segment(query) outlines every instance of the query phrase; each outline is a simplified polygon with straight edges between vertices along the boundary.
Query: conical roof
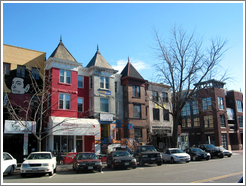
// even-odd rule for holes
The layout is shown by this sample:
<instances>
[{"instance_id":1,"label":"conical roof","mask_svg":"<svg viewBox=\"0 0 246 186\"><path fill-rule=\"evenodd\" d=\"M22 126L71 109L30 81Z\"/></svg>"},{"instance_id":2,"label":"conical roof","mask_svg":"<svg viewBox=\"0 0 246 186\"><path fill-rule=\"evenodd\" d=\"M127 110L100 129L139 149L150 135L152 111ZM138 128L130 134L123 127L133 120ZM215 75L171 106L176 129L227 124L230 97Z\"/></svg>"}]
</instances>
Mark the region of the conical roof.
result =
<instances>
[{"instance_id":1,"label":"conical roof","mask_svg":"<svg viewBox=\"0 0 246 186\"><path fill-rule=\"evenodd\" d=\"M110 69L114 70L113 69L110 65L101 54L99 51L98 45L97 47L97 51L91 60L86 67L88 68L92 66L96 66L97 67Z\"/></svg>"},{"instance_id":2,"label":"conical roof","mask_svg":"<svg viewBox=\"0 0 246 186\"><path fill-rule=\"evenodd\" d=\"M128 62L124 69L123 69L121 73L122 77L122 78L128 76L126 77L131 77L144 80L143 78L134 67L131 63L128 57Z\"/></svg>"},{"instance_id":3,"label":"conical roof","mask_svg":"<svg viewBox=\"0 0 246 186\"><path fill-rule=\"evenodd\" d=\"M67 49L64 45L62 41L62 38L60 38L60 42L57 47L53 52L50 57L52 57L64 60L70 61L77 62L76 60Z\"/></svg>"}]
</instances>

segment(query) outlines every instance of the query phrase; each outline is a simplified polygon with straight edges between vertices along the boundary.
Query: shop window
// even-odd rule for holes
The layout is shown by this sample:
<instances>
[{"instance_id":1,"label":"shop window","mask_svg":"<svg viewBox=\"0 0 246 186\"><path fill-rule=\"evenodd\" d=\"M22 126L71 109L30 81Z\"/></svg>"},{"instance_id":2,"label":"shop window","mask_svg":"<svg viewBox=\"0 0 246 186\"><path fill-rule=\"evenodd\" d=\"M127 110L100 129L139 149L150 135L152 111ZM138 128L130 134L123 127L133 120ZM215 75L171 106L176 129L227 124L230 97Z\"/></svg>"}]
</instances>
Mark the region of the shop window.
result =
<instances>
[{"instance_id":1,"label":"shop window","mask_svg":"<svg viewBox=\"0 0 246 186\"><path fill-rule=\"evenodd\" d=\"M100 111L103 112L109 112L109 99L105 98L100 98Z\"/></svg>"},{"instance_id":2,"label":"shop window","mask_svg":"<svg viewBox=\"0 0 246 186\"><path fill-rule=\"evenodd\" d=\"M84 77L82 76L78 76L78 88L83 88L84 84Z\"/></svg>"},{"instance_id":3,"label":"shop window","mask_svg":"<svg viewBox=\"0 0 246 186\"><path fill-rule=\"evenodd\" d=\"M158 120L159 122L160 118L160 114L159 109L153 108L153 120Z\"/></svg>"},{"instance_id":4,"label":"shop window","mask_svg":"<svg viewBox=\"0 0 246 186\"><path fill-rule=\"evenodd\" d=\"M109 124L101 124L101 140L105 142L110 142L108 141L109 139L108 140L109 136Z\"/></svg>"},{"instance_id":5,"label":"shop window","mask_svg":"<svg viewBox=\"0 0 246 186\"><path fill-rule=\"evenodd\" d=\"M10 75L10 64L8 63L3 63L3 74Z\"/></svg>"},{"instance_id":6,"label":"shop window","mask_svg":"<svg viewBox=\"0 0 246 186\"><path fill-rule=\"evenodd\" d=\"M70 94L60 93L59 94L59 109L70 109Z\"/></svg>"},{"instance_id":7,"label":"shop window","mask_svg":"<svg viewBox=\"0 0 246 186\"><path fill-rule=\"evenodd\" d=\"M37 80L39 79L39 69L34 67L32 67L32 77Z\"/></svg>"},{"instance_id":8,"label":"shop window","mask_svg":"<svg viewBox=\"0 0 246 186\"><path fill-rule=\"evenodd\" d=\"M66 83L70 84L71 82L71 71L62 69L60 69L60 77L59 82L64 83Z\"/></svg>"},{"instance_id":9,"label":"shop window","mask_svg":"<svg viewBox=\"0 0 246 186\"><path fill-rule=\"evenodd\" d=\"M211 97L207 97L209 98L203 98L202 101L203 106L203 110L211 110L212 108L212 106Z\"/></svg>"},{"instance_id":10,"label":"shop window","mask_svg":"<svg viewBox=\"0 0 246 186\"><path fill-rule=\"evenodd\" d=\"M139 105L134 105L134 118L141 118L141 106Z\"/></svg>"},{"instance_id":11,"label":"shop window","mask_svg":"<svg viewBox=\"0 0 246 186\"><path fill-rule=\"evenodd\" d=\"M54 136L54 151L59 152L65 153L66 152L74 152L74 136Z\"/></svg>"},{"instance_id":12,"label":"shop window","mask_svg":"<svg viewBox=\"0 0 246 186\"><path fill-rule=\"evenodd\" d=\"M204 127L207 128L213 128L213 116L211 115L207 116L204 116Z\"/></svg>"}]
</instances>

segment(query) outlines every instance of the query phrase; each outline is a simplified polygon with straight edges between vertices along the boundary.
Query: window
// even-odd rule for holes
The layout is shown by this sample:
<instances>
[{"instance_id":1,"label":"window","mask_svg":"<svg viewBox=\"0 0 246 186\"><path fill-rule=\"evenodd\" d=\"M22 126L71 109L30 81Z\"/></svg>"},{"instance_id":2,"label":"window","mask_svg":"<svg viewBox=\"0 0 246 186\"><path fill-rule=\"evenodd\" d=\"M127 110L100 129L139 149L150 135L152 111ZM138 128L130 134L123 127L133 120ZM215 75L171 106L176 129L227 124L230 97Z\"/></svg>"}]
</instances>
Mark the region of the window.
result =
<instances>
[{"instance_id":1,"label":"window","mask_svg":"<svg viewBox=\"0 0 246 186\"><path fill-rule=\"evenodd\" d=\"M243 126L243 116L238 116L239 127L242 128Z\"/></svg>"},{"instance_id":2,"label":"window","mask_svg":"<svg viewBox=\"0 0 246 186\"><path fill-rule=\"evenodd\" d=\"M218 108L220 109L224 109L223 98L222 97L218 97Z\"/></svg>"},{"instance_id":3,"label":"window","mask_svg":"<svg viewBox=\"0 0 246 186\"><path fill-rule=\"evenodd\" d=\"M159 114L160 116L159 112L159 109L153 108L153 120L160 120Z\"/></svg>"},{"instance_id":4,"label":"window","mask_svg":"<svg viewBox=\"0 0 246 186\"><path fill-rule=\"evenodd\" d=\"M56 150L58 152L72 152L74 149L74 136L66 136L62 135L64 136L54 136L54 150Z\"/></svg>"},{"instance_id":5,"label":"window","mask_svg":"<svg viewBox=\"0 0 246 186\"><path fill-rule=\"evenodd\" d=\"M84 84L83 81L84 83L84 77L82 76L78 76L78 88L83 88Z\"/></svg>"},{"instance_id":6,"label":"window","mask_svg":"<svg viewBox=\"0 0 246 186\"><path fill-rule=\"evenodd\" d=\"M16 76L19 77L25 77L25 66L23 66L17 65L17 72Z\"/></svg>"},{"instance_id":7,"label":"window","mask_svg":"<svg viewBox=\"0 0 246 186\"><path fill-rule=\"evenodd\" d=\"M164 102L168 102L168 94L166 93L162 93L162 101Z\"/></svg>"},{"instance_id":8,"label":"window","mask_svg":"<svg viewBox=\"0 0 246 186\"><path fill-rule=\"evenodd\" d=\"M192 101L192 104L193 114L199 114L199 112L198 101Z\"/></svg>"},{"instance_id":9,"label":"window","mask_svg":"<svg viewBox=\"0 0 246 186\"><path fill-rule=\"evenodd\" d=\"M101 75L100 80L100 88L105 89L109 89L109 78L107 77L102 77Z\"/></svg>"},{"instance_id":10,"label":"window","mask_svg":"<svg viewBox=\"0 0 246 186\"><path fill-rule=\"evenodd\" d=\"M222 133L221 136L222 145L226 150L227 148L227 134L226 133Z\"/></svg>"},{"instance_id":11,"label":"window","mask_svg":"<svg viewBox=\"0 0 246 186\"><path fill-rule=\"evenodd\" d=\"M183 118L182 121L182 127L184 128L191 127L191 118Z\"/></svg>"},{"instance_id":12,"label":"window","mask_svg":"<svg viewBox=\"0 0 246 186\"><path fill-rule=\"evenodd\" d=\"M204 116L204 127L207 128L213 128L213 116L211 115L207 116Z\"/></svg>"},{"instance_id":13,"label":"window","mask_svg":"<svg viewBox=\"0 0 246 186\"><path fill-rule=\"evenodd\" d=\"M142 129L140 128L134 128L134 134L135 138L142 138Z\"/></svg>"},{"instance_id":14,"label":"window","mask_svg":"<svg viewBox=\"0 0 246 186\"><path fill-rule=\"evenodd\" d=\"M237 108L238 113L239 112L243 112L242 103L240 100L236 100Z\"/></svg>"},{"instance_id":15,"label":"window","mask_svg":"<svg viewBox=\"0 0 246 186\"><path fill-rule=\"evenodd\" d=\"M207 97L209 98L203 98L202 101L203 106L203 110L211 110L212 106L211 99L211 97Z\"/></svg>"},{"instance_id":16,"label":"window","mask_svg":"<svg viewBox=\"0 0 246 186\"><path fill-rule=\"evenodd\" d=\"M182 117L183 116L187 116L190 115L190 103L186 103L181 112Z\"/></svg>"},{"instance_id":17,"label":"window","mask_svg":"<svg viewBox=\"0 0 246 186\"><path fill-rule=\"evenodd\" d=\"M78 112L83 112L83 98L78 98L78 104L77 102L78 106Z\"/></svg>"},{"instance_id":18,"label":"window","mask_svg":"<svg viewBox=\"0 0 246 186\"><path fill-rule=\"evenodd\" d=\"M60 93L59 94L59 109L70 109L70 94Z\"/></svg>"},{"instance_id":19,"label":"window","mask_svg":"<svg viewBox=\"0 0 246 186\"><path fill-rule=\"evenodd\" d=\"M119 103L120 102L116 101L115 108L116 115L119 115Z\"/></svg>"},{"instance_id":20,"label":"window","mask_svg":"<svg viewBox=\"0 0 246 186\"><path fill-rule=\"evenodd\" d=\"M118 82L115 82L115 93L119 92L118 91Z\"/></svg>"},{"instance_id":21,"label":"window","mask_svg":"<svg viewBox=\"0 0 246 186\"><path fill-rule=\"evenodd\" d=\"M153 101L158 102L158 92L154 91L152 93L152 97Z\"/></svg>"},{"instance_id":22,"label":"window","mask_svg":"<svg viewBox=\"0 0 246 186\"><path fill-rule=\"evenodd\" d=\"M109 100L106 98L100 98L100 111L103 112L109 112Z\"/></svg>"},{"instance_id":23,"label":"window","mask_svg":"<svg viewBox=\"0 0 246 186\"><path fill-rule=\"evenodd\" d=\"M39 78L39 69L34 67L32 67L32 76L33 78L38 80Z\"/></svg>"},{"instance_id":24,"label":"window","mask_svg":"<svg viewBox=\"0 0 246 186\"><path fill-rule=\"evenodd\" d=\"M3 74L10 75L10 64L8 63L3 63Z\"/></svg>"},{"instance_id":25,"label":"window","mask_svg":"<svg viewBox=\"0 0 246 186\"><path fill-rule=\"evenodd\" d=\"M132 86L133 92L133 97L140 97L140 87L138 86Z\"/></svg>"},{"instance_id":26,"label":"window","mask_svg":"<svg viewBox=\"0 0 246 186\"><path fill-rule=\"evenodd\" d=\"M141 106L139 105L134 105L134 118L141 118Z\"/></svg>"},{"instance_id":27,"label":"window","mask_svg":"<svg viewBox=\"0 0 246 186\"><path fill-rule=\"evenodd\" d=\"M62 83L66 83L70 84L71 82L71 71L67 70L60 69L60 82Z\"/></svg>"},{"instance_id":28,"label":"window","mask_svg":"<svg viewBox=\"0 0 246 186\"><path fill-rule=\"evenodd\" d=\"M163 120L165 121L169 121L169 110L165 110L164 108L163 113Z\"/></svg>"},{"instance_id":29,"label":"window","mask_svg":"<svg viewBox=\"0 0 246 186\"><path fill-rule=\"evenodd\" d=\"M220 126L222 127L226 127L225 120L225 116L224 115L220 115Z\"/></svg>"},{"instance_id":30,"label":"window","mask_svg":"<svg viewBox=\"0 0 246 186\"><path fill-rule=\"evenodd\" d=\"M93 86L93 77L91 75L89 78L89 88L91 89Z\"/></svg>"},{"instance_id":31,"label":"window","mask_svg":"<svg viewBox=\"0 0 246 186\"><path fill-rule=\"evenodd\" d=\"M194 118L194 127L199 127L200 125L200 123L199 118Z\"/></svg>"}]
</instances>

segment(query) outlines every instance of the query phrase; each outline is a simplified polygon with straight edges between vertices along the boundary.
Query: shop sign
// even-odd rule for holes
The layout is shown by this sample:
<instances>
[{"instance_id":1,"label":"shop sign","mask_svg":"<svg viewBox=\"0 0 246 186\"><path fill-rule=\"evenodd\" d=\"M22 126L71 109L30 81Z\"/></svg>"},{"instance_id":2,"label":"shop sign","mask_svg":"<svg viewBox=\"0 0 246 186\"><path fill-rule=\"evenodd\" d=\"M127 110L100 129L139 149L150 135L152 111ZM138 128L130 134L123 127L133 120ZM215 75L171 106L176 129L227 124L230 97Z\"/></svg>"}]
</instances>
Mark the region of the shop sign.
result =
<instances>
[{"instance_id":1,"label":"shop sign","mask_svg":"<svg viewBox=\"0 0 246 186\"><path fill-rule=\"evenodd\" d=\"M36 133L36 122L34 121L21 121L9 120L5 120L5 124L4 133L7 134L7 133L12 134L24 134L24 131L27 130L26 127L24 127L27 126L32 132ZM30 134L31 134L31 132L27 132ZM22 125L26 125L24 126Z\"/></svg>"},{"instance_id":2,"label":"shop sign","mask_svg":"<svg viewBox=\"0 0 246 186\"><path fill-rule=\"evenodd\" d=\"M106 95L111 95L111 91L99 90L99 94Z\"/></svg>"},{"instance_id":3,"label":"shop sign","mask_svg":"<svg viewBox=\"0 0 246 186\"><path fill-rule=\"evenodd\" d=\"M128 124L128 129L133 129L133 124Z\"/></svg>"},{"instance_id":4,"label":"shop sign","mask_svg":"<svg viewBox=\"0 0 246 186\"><path fill-rule=\"evenodd\" d=\"M113 114L100 114L100 121L113 121Z\"/></svg>"}]
</instances>

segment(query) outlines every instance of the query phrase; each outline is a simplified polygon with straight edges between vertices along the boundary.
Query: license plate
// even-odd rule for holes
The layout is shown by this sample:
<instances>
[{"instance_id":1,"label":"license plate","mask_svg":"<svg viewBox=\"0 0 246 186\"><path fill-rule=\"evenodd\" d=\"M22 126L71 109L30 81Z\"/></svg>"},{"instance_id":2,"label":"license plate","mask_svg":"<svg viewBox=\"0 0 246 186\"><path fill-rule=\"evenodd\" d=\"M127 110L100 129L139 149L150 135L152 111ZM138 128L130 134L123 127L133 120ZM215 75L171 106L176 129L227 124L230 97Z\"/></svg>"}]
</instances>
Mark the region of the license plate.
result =
<instances>
[{"instance_id":1,"label":"license plate","mask_svg":"<svg viewBox=\"0 0 246 186\"><path fill-rule=\"evenodd\" d=\"M93 166L89 166L88 169L93 169Z\"/></svg>"},{"instance_id":2,"label":"license plate","mask_svg":"<svg viewBox=\"0 0 246 186\"><path fill-rule=\"evenodd\" d=\"M38 168L33 168L32 171L38 171Z\"/></svg>"},{"instance_id":3,"label":"license plate","mask_svg":"<svg viewBox=\"0 0 246 186\"><path fill-rule=\"evenodd\" d=\"M155 158L151 158L151 160L155 160Z\"/></svg>"},{"instance_id":4,"label":"license plate","mask_svg":"<svg viewBox=\"0 0 246 186\"><path fill-rule=\"evenodd\" d=\"M129 165L129 162L126 162L125 165Z\"/></svg>"}]
</instances>

